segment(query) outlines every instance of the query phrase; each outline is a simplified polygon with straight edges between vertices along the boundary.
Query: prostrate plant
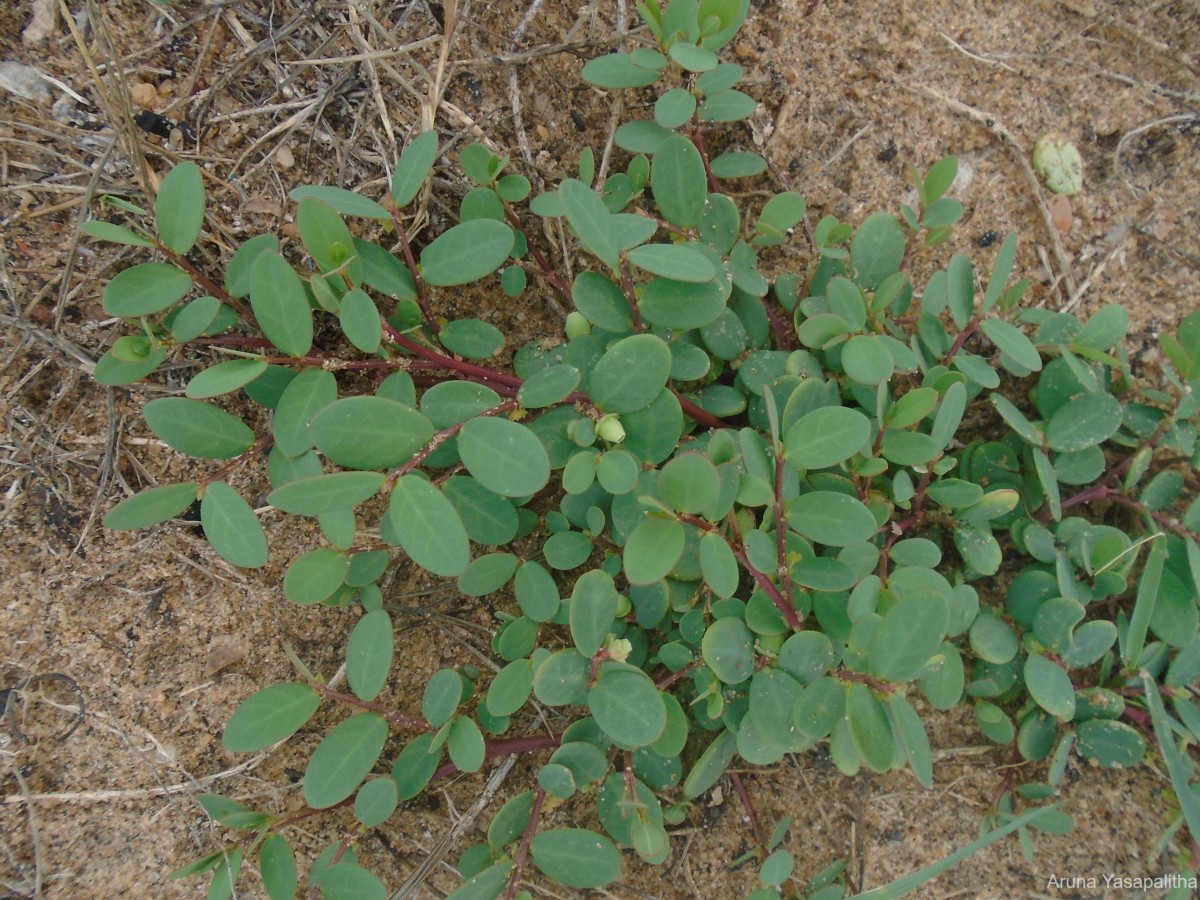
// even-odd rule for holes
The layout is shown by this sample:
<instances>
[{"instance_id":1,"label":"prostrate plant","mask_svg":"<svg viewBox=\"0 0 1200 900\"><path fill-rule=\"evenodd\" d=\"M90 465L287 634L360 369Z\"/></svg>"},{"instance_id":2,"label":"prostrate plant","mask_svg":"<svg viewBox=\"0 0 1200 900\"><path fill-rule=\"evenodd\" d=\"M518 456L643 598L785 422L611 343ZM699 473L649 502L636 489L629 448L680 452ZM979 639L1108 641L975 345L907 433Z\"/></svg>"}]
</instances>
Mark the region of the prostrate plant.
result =
<instances>
[{"instance_id":1,"label":"prostrate plant","mask_svg":"<svg viewBox=\"0 0 1200 900\"><path fill-rule=\"evenodd\" d=\"M458 223L415 252L402 213L422 189L440 152L435 132L414 137L394 168L389 208L346 190L318 185L293 191L306 274L298 274L274 234L248 239L215 277L187 257L202 230L205 188L195 164L178 165L162 183L152 228L89 222L88 234L153 249L159 258L122 271L104 289L105 310L138 325L97 364L98 380L119 385L149 376L178 347L200 370L180 395L146 404L150 431L181 454L221 462L190 482L151 489L123 501L105 518L109 528L145 528L177 516L199 498L202 527L215 552L237 566L263 566L271 551L256 513L229 482L265 455L274 509L318 521L325 543L289 562L283 590L292 603L361 608L345 654L350 693L335 692L293 655L302 680L263 688L238 707L222 738L229 751L261 751L302 729L324 701L350 708L312 753L302 786L309 810L281 818L210 794L200 800L214 820L249 834L175 874L212 873L211 896L227 896L245 859L254 858L269 896L291 897L298 883L287 827L323 809L352 808L357 823L311 864L309 881L330 897L386 897L383 883L356 862L353 841L440 778L516 752L539 754L537 782L508 800L457 863L466 881L454 898L512 897L530 865L567 888L598 888L620 877L624 847L652 865L669 859L671 830L734 763L766 766L824 742L842 773L910 768L922 785L933 784L933 754L918 708L972 704L982 732L1026 760L1051 760L1045 785L1000 784L990 833L895 888L909 888L1005 833L1071 826L1053 806L1015 816L1015 803L1052 797L1074 753L1108 767L1137 764L1153 734L1175 784L1183 823L1200 835L1192 756L1200 715L1187 687L1199 676L1200 501L1180 506L1197 464L1200 313L1163 338L1163 364L1137 378L1124 346L1127 314L1111 305L1085 323L1068 314L1019 307L1026 283L1009 284L1017 239L1003 241L981 292L971 260L957 253L916 292L906 264L947 239L964 209L948 195L957 167L949 156L916 181L918 205L849 225L828 216L815 224L808 269L767 279L757 253L784 242L806 214L798 194L778 193L753 216L724 192L724 183L763 172L763 158L736 150L709 157L710 125L749 117L755 103L737 88L743 70L716 57L746 16L746 0L652 0L639 7L656 45L592 60L582 74L599 88L659 87L653 118L623 124L616 142L634 156L599 186L587 151L576 176L529 200L534 216L565 219L588 266L569 284L527 232L530 182L482 145L464 147L459 162L471 182ZM427 682L419 717L377 703L393 671L393 622L377 580L405 558L472 597L511 596L491 642L500 670L441 669ZM477 281L518 298L532 273L573 307L563 344L519 348L510 373L487 366L507 338L480 319L436 320L435 291ZM790 816L768 833L754 820L762 898L784 892L794 866L782 843ZM263 434L212 400L240 393L270 413ZM574 815L597 828L547 826L547 810L579 794L593 803ZM351 230L343 217L377 222L399 255ZM804 889L825 898L843 894L836 865ZM378 767L393 734L406 740L389 772ZM976 591L1003 572L1006 595Z\"/></svg>"}]
</instances>

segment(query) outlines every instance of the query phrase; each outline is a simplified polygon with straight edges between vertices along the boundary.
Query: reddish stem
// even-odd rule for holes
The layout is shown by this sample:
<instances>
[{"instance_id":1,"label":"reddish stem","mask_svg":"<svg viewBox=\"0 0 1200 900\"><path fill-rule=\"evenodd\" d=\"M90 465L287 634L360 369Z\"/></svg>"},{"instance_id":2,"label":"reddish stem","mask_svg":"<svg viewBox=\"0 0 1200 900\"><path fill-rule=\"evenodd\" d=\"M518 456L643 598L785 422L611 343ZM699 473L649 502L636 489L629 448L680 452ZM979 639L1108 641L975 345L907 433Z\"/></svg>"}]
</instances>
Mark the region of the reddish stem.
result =
<instances>
[{"instance_id":1,"label":"reddish stem","mask_svg":"<svg viewBox=\"0 0 1200 900\"><path fill-rule=\"evenodd\" d=\"M561 744L563 732L554 734L525 736L517 738L499 739L486 742L485 749L485 759L514 754L527 753L556 748ZM442 765L431 778L431 782L447 777L459 771L453 763L448 762Z\"/></svg>"},{"instance_id":2,"label":"reddish stem","mask_svg":"<svg viewBox=\"0 0 1200 900\"><path fill-rule=\"evenodd\" d=\"M394 209L392 213L392 219L401 242L402 250L415 286L418 304L427 323L436 333L441 330L433 314L426 285L412 251L400 210Z\"/></svg>"},{"instance_id":3,"label":"reddish stem","mask_svg":"<svg viewBox=\"0 0 1200 900\"><path fill-rule=\"evenodd\" d=\"M767 849L768 839L763 829L752 802L739 773L733 770L729 771L731 781L742 805L744 813L744 821L749 823L754 834L760 855L760 859L765 860L767 855Z\"/></svg>"},{"instance_id":4,"label":"reddish stem","mask_svg":"<svg viewBox=\"0 0 1200 900\"><path fill-rule=\"evenodd\" d=\"M423 718L407 716L376 703L364 701L352 695L335 691L318 683L315 688L324 698L329 699L376 713L391 723L406 729L424 732L428 732L430 728Z\"/></svg>"},{"instance_id":5,"label":"reddish stem","mask_svg":"<svg viewBox=\"0 0 1200 900\"><path fill-rule=\"evenodd\" d=\"M514 900L516 895L521 875L530 849L530 845L540 823L541 810L546 794L542 788L538 785L528 823L522 836L518 850L514 859L513 868L505 900Z\"/></svg>"}]
</instances>

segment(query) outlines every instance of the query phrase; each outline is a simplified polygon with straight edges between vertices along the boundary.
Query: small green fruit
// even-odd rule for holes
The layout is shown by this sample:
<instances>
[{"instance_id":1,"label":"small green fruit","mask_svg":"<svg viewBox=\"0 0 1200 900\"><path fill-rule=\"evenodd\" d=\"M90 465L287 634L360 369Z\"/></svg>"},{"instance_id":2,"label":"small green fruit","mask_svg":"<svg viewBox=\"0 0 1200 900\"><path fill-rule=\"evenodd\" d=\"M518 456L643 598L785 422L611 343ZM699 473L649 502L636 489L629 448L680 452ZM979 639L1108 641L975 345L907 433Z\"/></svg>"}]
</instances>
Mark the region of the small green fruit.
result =
<instances>
[{"instance_id":1,"label":"small green fruit","mask_svg":"<svg viewBox=\"0 0 1200 900\"><path fill-rule=\"evenodd\" d=\"M604 440L610 443L617 444L625 440L626 433L618 417L614 414L609 414L602 417L597 424L597 434Z\"/></svg>"}]
</instances>

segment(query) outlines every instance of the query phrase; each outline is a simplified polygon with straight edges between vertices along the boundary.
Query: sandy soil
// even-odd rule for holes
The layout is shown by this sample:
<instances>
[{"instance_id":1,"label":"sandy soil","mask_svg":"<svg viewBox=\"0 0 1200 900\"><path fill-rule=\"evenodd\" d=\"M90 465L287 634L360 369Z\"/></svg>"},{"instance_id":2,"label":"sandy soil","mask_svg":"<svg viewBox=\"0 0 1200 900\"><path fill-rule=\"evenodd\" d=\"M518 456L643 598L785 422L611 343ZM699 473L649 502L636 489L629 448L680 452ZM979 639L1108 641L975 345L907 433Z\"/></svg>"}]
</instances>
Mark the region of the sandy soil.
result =
<instances>
[{"instance_id":1,"label":"sandy soil","mask_svg":"<svg viewBox=\"0 0 1200 900\"><path fill-rule=\"evenodd\" d=\"M200 161L209 175L210 215L196 258L212 265L250 234L289 227L286 190L303 183L335 183L383 195L387 169L440 76L439 130L459 141L489 137L531 178L550 183L568 173L584 145L601 155L619 115L639 115L644 96L617 100L578 82L581 64L609 46L624 3L475 2L441 57L442 6L415 2L109 2L81 47L61 22L21 40L33 12L55 4L23 1L0 7L0 59L37 66L83 98L73 104L56 85L35 87L33 100L0 90L0 634L0 689L53 673L72 679L85 703L81 723L62 741L76 697L69 681L41 682L51 705L19 741L7 723L0 751L0 897L201 897L197 882L167 882L166 874L231 837L208 821L193 795L214 790L270 812L301 808L297 781L329 715L273 753L247 759L223 751L218 734L238 702L260 687L292 676L284 644L327 677L335 672L356 612L295 608L282 598L281 567L315 537L268 514L273 563L255 573L233 570L184 522L133 535L105 532L100 516L133 490L186 479L189 465L150 437L138 412L147 399L178 389L192 364L180 358L152 383L109 390L90 381L91 365L124 330L100 308L101 286L140 252L78 239L76 228L101 193L145 203L140 166L155 180L180 158ZM1088 313L1115 301L1131 309L1137 339L1148 339L1196 307L1200 244L1200 12L1191 1L1035 0L1020 3L761 0L733 48L761 105L750 127L722 132L721 144L760 148L772 162L775 180L807 196L810 225L829 212L851 222L906 199L906 170L955 152L964 172L954 190L968 211L954 243L916 264L917 277L957 249L990 266L996 235L1021 234L1018 269L1034 283L1031 302ZM924 791L911 776L842 778L819 753L742 775L763 822L794 816L785 846L797 857L795 889L835 859L845 859L854 887L873 887L947 854L977 835L1010 761L962 716L932 718L936 786ZM1174 811L1167 780L1152 761L1133 773L1093 771L1074 760L1061 794L1078 827L1068 836L1039 836L1030 860L1014 839L979 855L926 888L926 897L1103 896L1103 875L1140 876L1175 871L1181 847L1155 845ZM387 588L400 624L393 682L380 700L416 713L424 680L441 665L487 662L488 608L401 569ZM738 897L755 885L752 867L731 865L754 841L727 783L675 833L670 861L655 870L627 860L624 880L607 891L617 897ZM394 888L424 861L484 791L489 771L442 786L357 843L358 855ZM1043 215L1047 196L1023 171L1034 141L1052 131L1074 140L1086 161L1085 187L1062 230ZM489 319L510 334L510 347L557 332L557 317L538 293L521 302L463 294L442 311ZM418 894L442 897L460 883L449 865L530 773L518 764ZM352 822L345 812L307 819L291 835L304 865ZM450 168L440 173L428 214L436 227L457 205L464 179ZM164 139L128 124L144 109L165 117ZM769 262L780 271L808 265L803 241ZM1056 889L1050 878L1097 877L1100 888ZM246 873L238 896L259 896L262 886ZM261 492L266 478L252 470L242 486ZM550 821L570 822L575 808L561 807ZM564 896L541 884L537 896Z\"/></svg>"}]
</instances>

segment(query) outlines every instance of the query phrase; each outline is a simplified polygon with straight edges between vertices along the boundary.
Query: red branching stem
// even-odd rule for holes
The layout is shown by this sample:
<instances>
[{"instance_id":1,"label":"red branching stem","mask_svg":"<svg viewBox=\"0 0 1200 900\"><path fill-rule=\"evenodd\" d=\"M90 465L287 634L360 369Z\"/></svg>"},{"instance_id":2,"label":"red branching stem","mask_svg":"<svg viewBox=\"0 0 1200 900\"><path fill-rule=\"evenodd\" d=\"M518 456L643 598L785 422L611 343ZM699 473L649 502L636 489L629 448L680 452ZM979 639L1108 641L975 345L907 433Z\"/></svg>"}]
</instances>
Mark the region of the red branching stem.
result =
<instances>
[{"instance_id":1,"label":"red branching stem","mask_svg":"<svg viewBox=\"0 0 1200 900\"><path fill-rule=\"evenodd\" d=\"M790 576L790 568L788 563L786 518L784 508L783 487L784 459L781 447L776 447L775 454L776 460L774 510L777 539L777 571L782 595L790 607L794 608L794 598Z\"/></svg>"},{"instance_id":2,"label":"red branching stem","mask_svg":"<svg viewBox=\"0 0 1200 900\"><path fill-rule=\"evenodd\" d=\"M156 241L156 250L161 253L170 260L172 264L184 271L206 292L215 297L235 311L240 319L255 325L254 317L241 301L234 297L221 285L215 282L184 256Z\"/></svg>"},{"instance_id":3,"label":"red branching stem","mask_svg":"<svg viewBox=\"0 0 1200 900\"><path fill-rule=\"evenodd\" d=\"M795 337L793 328L787 321L780 317L769 301L762 299L762 305L768 319L771 330L775 336L777 345L780 349L789 351L796 349Z\"/></svg>"},{"instance_id":4,"label":"red branching stem","mask_svg":"<svg viewBox=\"0 0 1200 900\"><path fill-rule=\"evenodd\" d=\"M333 866L339 862L359 834L361 829L360 825L356 824L342 837L337 849L329 860L328 865ZM308 894L309 900L319 900L322 892L319 884L313 884Z\"/></svg>"},{"instance_id":5,"label":"red branching stem","mask_svg":"<svg viewBox=\"0 0 1200 900\"><path fill-rule=\"evenodd\" d=\"M630 310L633 329L634 333L643 331L643 326L638 308L636 291L627 257L622 253L620 261L620 270L622 287L628 302Z\"/></svg>"},{"instance_id":6,"label":"red branching stem","mask_svg":"<svg viewBox=\"0 0 1200 900\"><path fill-rule=\"evenodd\" d=\"M557 748L562 742L563 732L549 734L533 735L524 737L500 739L485 742L485 759ZM447 762L440 767L431 778L431 782L445 778L460 771L453 763Z\"/></svg>"},{"instance_id":7,"label":"red branching stem","mask_svg":"<svg viewBox=\"0 0 1200 900\"><path fill-rule=\"evenodd\" d=\"M687 674L700 666L700 660L694 660L677 671L666 675L655 682L655 686L661 691L665 690L676 682L687 676Z\"/></svg>"},{"instance_id":8,"label":"red branching stem","mask_svg":"<svg viewBox=\"0 0 1200 900\"><path fill-rule=\"evenodd\" d=\"M312 808L305 809L293 815L284 818L276 822L273 827L274 831L278 832L287 827L311 817L334 809L345 808L354 804L355 797L351 796L331 806L318 809Z\"/></svg>"},{"instance_id":9,"label":"red branching stem","mask_svg":"<svg viewBox=\"0 0 1200 900\"><path fill-rule=\"evenodd\" d=\"M672 388L684 414L700 425L710 428L722 428L729 427L728 423L702 408L676 390Z\"/></svg>"},{"instance_id":10,"label":"red branching stem","mask_svg":"<svg viewBox=\"0 0 1200 900\"><path fill-rule=\"evenodd\" d=\"M515 900L521 875L530 850L530 846L539 826L542 807L546 794L542 788L537 786L529 821L522 835L521 841L514 859L512 872L506 894L506 900Z\"/></svg>"},{"instance_id":11,"label":"red branching stem","mask_svg":"<svg viewBox=\"0 0 1200 900\"><path fill-rule=\"evenodd\" d=\"M390 472L386 478L381 488L383 493L389 492L397 480L410 472L422 463L445 442L456 435L466 425L467 420L447 427L436 433L425 446L410 459ZM496 416L517 408L518 404L515 399L510 399L496 406L477 414L477 417Z\"/></svg>"},{"instance_id":12,"label":"red branching stem","mask_svg":"<svg viewBox=\"0 0 1200 900\"><path fill-rule=\"evenodd\" d=\"M503 201L506 218L511 226L525 237L526 243L538 266L541 276L549 284L561 295L568 305L573 304L570 287L551 265L539 245L530 240L518 216L508 201Z\"/></svg>"},{"instance_id":13,"label":"red branching stem","mask_svg":"<svg viewBox=\"0 0 1200 900\"><path fill-rule=\"evenodd\" d=\"M393 342L437 367L447 371L457 372L469 380L496 383L518 388L523 384L523 380L518 377L510 375L450 357L424 345L405 335L383 320L384 331Z\"/></svg>"},{"instance_id":14,"label":"red branching stem","mask_svg":"<svg viewBox=\"0 0 1200 900\"><path fill-rule=\"evenodd\" d=\"M319 684L315 688L324 698L333 700L378 714L391 723L407 730L426 732L430 730L429 725L421 717L407 716L376 703L364 701L352 695L336 691Z\"/></svg>"},{"instance_id":15,"label":"red branching stem","mask_svg":"<svg viewBox=\"0 0 1200 900\"><path fill-rule=\"evenodd\" d=\"M943 360L943 364L948 366L953 358L965 344L968 339L975 334L979 327L982 318L982 314L978 314L969 321L967 325L958 335Z\"/></svg>"},{"instance_id":16,"label":"red branching stem","mask_svg":"<svg viewBox=\"0 0 1200 900\"><path fill-rule=\"evenodd\" d=\"M260 439L243 453L227 462L206 478L202 479L200 483L203 488L215 482L222 480L233 471L273 445L274 436L268 436Z\"/></svg>"},{"instance_id":17,"label":"red branching stem","mask_svg":"<svg viewBox=\"0 0 1200 900\"><path fill-rule=\"evenodd\" d=\"M716 533L724 539L738 562L772 600L790 628L796 631L803 630L803 619L795 608L794 604L787 601L773 582L770 577L753 566L741 547L725 535L712 523L691 514L680 514L679 521L692 525L706 532Z\"/></svg>"},{"instance_id":18,"label":"red branching stem","mask_svg":"<svg viewBox=\"0 0 1200 900\"><path fill-rule=\"evenodd\" d=\"M768 839L759 819L751 799L739 773L735 771L729 771L730 778L744 811L744 821L751 826L761 859L766 860Z\"/></svg>"},{"instance_id":19,"label":"red branching stem","mask_svg":"<svg viewBox=\"0 0 1200 900\"><path fill-rule=\"evenodd\" d=\"M692 130L690 137L694 145L699 152L702 159L708 183L710 193L721 193L720 187L716 178L712 171L702 131L697 127Z\"/></svg>"},{"instance_id":20,"label":"red branching stem","mask_svg":"<svg viewBox=\"0 0 1200 900\"><path fill-rule=\"evenodd\" d=\"M433 314L428 295L428 290L412 251L407 232L400 210L393 209L392 217L409 271L413 278L417 296L417 301L426 322L436 333L441 330Z\"/></svg>"}]
</instances>

